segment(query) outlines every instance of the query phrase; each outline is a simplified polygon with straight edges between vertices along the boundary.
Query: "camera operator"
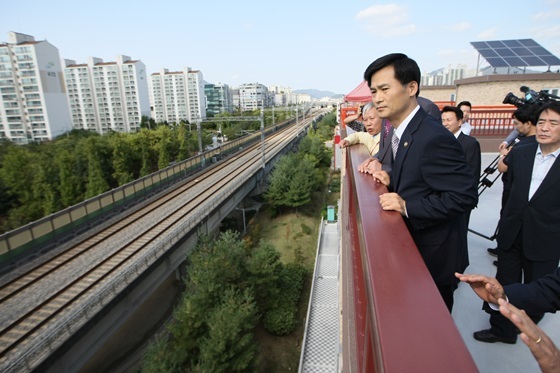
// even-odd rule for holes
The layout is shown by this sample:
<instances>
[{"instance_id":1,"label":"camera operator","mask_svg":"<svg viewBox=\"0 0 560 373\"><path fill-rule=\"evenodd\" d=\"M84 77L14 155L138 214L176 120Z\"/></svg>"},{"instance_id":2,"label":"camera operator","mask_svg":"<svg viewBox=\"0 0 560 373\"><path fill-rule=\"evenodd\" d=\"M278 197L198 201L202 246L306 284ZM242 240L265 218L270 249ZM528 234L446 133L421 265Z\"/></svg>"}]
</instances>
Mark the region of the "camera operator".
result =
<instances>
[{"instance_id":1,"label":"camera operator","mask_svg":"<svg viewBox=\"0 0 560 373\"><path fill-rule=\"evenodd\" d=\"M511 93L511 92L504 98L503 103L513 104L519 107L523 107L527 105L534 104L538 102L537 100L540 95L526 86L521 86L520 90L522 98L518 98ZM500 152L504 149L508 148L509 144L511 144L521 135L515 127L506 138L499 146L499 150Z\"/></svg>"},{"instance_id":2,"label":"camera operator","mask_svg":"<svg viewBox=\"0 0 560 373\"><path fill-rule=\"evenodd\" d=\"M530 107L526 108L520 108L515 111L512 116L515 128L515 129L519 135L519 141L514 145L518 145L536 142L536 127L537 121L536 114L534 111L534 107ZM498 171L503 174L506 173L508 168L507 161L509 153L513 147L513 146L503 148L500 152L501 156L498 162Z\"/></svg>"},{"instance_id":3,"label":"camera operator","mask_svg":"<svg viewBox=\"0 0 560 373\"><path fill-rule=\"evenodd\" d=\"M557 228L560 223L560 164L557 160L560 154L560 102L550 101L540 107L536 129L536 142L516 146L508 155L507 165L511 190L500 219L497 241L498 245L498 266L496 278L503 285L521 282L528 283L553 272L558 266L560 255L560 232ZM491 328L474 332L474 338L486 343L500 342L514 344L517 339L516 328L511 322L500 314L492 314L490 318ZM542 319L544 313L527 312L536 324ZM484 304L484 310L488 309L488 305Z\"/></svg>"}]
</instances>

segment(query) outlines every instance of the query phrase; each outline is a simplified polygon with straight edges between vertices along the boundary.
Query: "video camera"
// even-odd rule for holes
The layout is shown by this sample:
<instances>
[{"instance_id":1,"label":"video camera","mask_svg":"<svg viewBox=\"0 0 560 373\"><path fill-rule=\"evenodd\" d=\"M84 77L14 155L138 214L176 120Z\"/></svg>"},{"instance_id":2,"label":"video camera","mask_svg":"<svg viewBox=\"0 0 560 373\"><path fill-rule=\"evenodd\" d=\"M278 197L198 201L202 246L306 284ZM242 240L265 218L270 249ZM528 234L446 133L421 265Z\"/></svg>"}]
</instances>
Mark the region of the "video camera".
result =
<instances>
[{"instance_id":1,"label":"video camera","mask_svg":"<svg viewBox=\"0 0 560 373\"><path fill-rule=\"evenodd\" d=\"M560 97L550 94L542 90L538 93L526 86L521 86L519 90L525 94L525 98L523 99L516 96L511 92L506 95L503 101L503 104L510 104L514 105L519 108L525 108L529 107L534 106L533 109L537 108L543 105L551 100L551 99L559 101Z\"/></svg>"}]
</instances>

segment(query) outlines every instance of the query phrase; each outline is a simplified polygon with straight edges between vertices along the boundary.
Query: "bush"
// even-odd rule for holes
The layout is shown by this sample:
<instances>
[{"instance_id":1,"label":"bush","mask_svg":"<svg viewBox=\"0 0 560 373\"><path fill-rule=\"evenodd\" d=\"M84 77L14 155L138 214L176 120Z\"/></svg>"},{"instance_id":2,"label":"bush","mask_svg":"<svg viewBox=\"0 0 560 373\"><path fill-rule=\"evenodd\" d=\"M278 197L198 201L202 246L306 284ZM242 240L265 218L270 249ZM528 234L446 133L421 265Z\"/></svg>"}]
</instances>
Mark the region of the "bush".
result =
<instances>
[{"instance_id":1,"label":"bush","mask_svg":"<svg viewBox=\"0 0 560 373\"><path fill-rule=\"evenodd\" d=\"M301 225L302 231L302 233L306 235L310 235L311 233L311 228L306 225L307 224L302 223Z\"/></svg>"},{"instance_id":2,"label":"bush","mask_svg":"<svg viewBox=\"0 0 560 373\"><path fill-rule=\"evenodd\" d=\"M297 307L300 300L307 271L303 265L295 263L289 263L282 268L282 272L279 279L280 295L277 307L270 310L264 315L263 325L267 331L273 334L280 335L284 335L293 332L297 325Z\"/></svg>"},{"instance_id":3,"label":"bush","mask_svg":"<svg viewBox=\"0 0 560 373\"><path fill-rule=\"evenodd\" d=\"M264 317L263 323L266 330L273 334L278 335L285 335L290 333L295 330L297 325L296 318L297 308L291 305L285 303L276 308L271 310L266 313Z\"/></svg>"}]
</instances>

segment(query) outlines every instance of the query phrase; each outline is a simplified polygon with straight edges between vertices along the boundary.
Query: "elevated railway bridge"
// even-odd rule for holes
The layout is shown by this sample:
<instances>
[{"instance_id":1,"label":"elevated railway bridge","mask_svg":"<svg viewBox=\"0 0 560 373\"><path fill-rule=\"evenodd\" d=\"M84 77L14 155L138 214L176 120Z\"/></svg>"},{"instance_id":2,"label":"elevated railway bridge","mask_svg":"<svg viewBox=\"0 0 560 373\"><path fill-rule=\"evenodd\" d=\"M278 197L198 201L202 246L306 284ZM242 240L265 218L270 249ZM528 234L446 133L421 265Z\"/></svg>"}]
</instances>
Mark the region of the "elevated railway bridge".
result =
<instances>
[{"instance_id":1,"label":"elevated railway bridge","mask_svg":"<svg viewBox=\"0 0 560 373\"><path fill-rule=\"evenodd\" d=\"M264 182L266 173L270 171L279 157L294 148L317 118L309 115L267 129L180 163L17 230L0 237L0 253L4 272L0 280L0 372L49 371L78 371L82 369L107 370L112 360L118 360L120 351L106 349L115 335L121 333L147 334L156 326L138 318L144 304L158 302L159 291L168 291L178 279L178 270L185 259L188 249L194 246L200 235L210 234L218 228L221 221L241 203L245 197ZM170 309L170 305L153 309L163 313ZM131 328L126 328L131 318L137 318ZM135 346L118 346L121 350Z\"/></svg>"}]
</instances>

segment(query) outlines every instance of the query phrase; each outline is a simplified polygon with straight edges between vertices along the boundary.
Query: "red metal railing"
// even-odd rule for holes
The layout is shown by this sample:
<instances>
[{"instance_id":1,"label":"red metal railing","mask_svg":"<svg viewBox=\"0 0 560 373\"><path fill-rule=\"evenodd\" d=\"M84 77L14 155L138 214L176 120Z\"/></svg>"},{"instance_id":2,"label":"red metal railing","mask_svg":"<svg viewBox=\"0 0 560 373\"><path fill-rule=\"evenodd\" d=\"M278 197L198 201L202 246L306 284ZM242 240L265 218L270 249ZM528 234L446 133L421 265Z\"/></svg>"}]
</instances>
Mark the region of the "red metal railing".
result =
<instances>
[{"instance_id":1,"label":"red metal railing","mask_svg":"<svg viewBox=\"0 0 560 373\"><path fill-rule=\"evenodd\" d=\"M374 182L371 176L357 172L357 165L369 156L366 148L360 145L347 148L342 170L341 206L339 213L341 232L341 256L343 347L343 372L476 372L477 368L460 335L400 215L395 212L382 211L379 204L379 195L387 191L383 185Z\"/></svg>"},{"instance_id":2,"label":"red metal railing","mask_svg":"<svg viewBox=\"0 0 560 373\"><path fill-rule=\"evenodd\" d=\"M516 108L514 105L497 105L495 106L473 106L470 119L469 121L472 127L471 136L478 137L505 137L515 128L511 117ZM341 123L348 116L355 114L359 108L357 103L347 103L348 107L342 107L340 112L341 116ZM454 101L436 101L435 103L440 109L447 105L452 104ZM345 127L342 123L340 127Z\"/></svg>"},{"instance_id":3,"label":"red metal railing","mask_svg":"<svg viewBox=\"0 0 560 373\"><path fill-rule=\"evenodd\" d=\"M514 129L514 125L512 117L513 112L516 110L516 107L511 105L501 105L499 106L479 106L473 107L469 121L472 127L471 135L476 137L495 136L503 136L504 138Z\"/></svg>"}]
</instances>

